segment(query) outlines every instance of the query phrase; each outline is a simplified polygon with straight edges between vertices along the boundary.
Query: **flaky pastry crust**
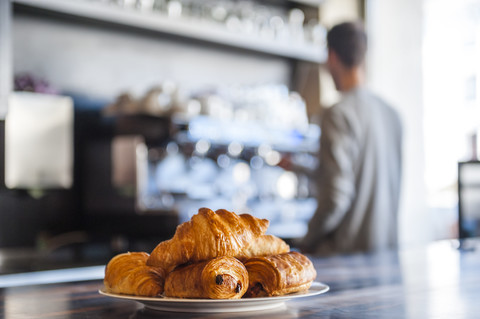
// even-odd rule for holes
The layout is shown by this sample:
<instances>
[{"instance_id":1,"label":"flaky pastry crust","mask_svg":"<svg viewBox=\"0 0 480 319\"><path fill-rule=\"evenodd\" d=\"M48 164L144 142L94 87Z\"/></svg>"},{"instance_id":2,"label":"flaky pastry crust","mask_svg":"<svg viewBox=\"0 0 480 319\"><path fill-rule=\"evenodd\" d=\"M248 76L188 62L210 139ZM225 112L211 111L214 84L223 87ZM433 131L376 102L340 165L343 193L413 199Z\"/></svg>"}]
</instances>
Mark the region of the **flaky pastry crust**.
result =
<instances>
[{"instance_id":1,"label":"flaky pastry crust","mask_svg":"<svg viewBox=\"0 0 480 319\"><path fill-rule=\"evenodd\" d=\"M258 237L264 234L269 224L268 220L257 218L248 214L244 214L238 215L232 212L222 209L215 212L207 208L201 208L198 213L192 217L190 221L184 223L178 226L174 235L171 239L160 243L151 253L150 257L147 261L147 265L162 268L168 273L179 265L207 260L222 256L229 256L233 257L238 255Z\"/></svg>"},{"instance_id":2,"label":"flaky pastry crust","mask_svg":"<svg viewBox=\"0 0 480 319\"><path fill-rule=\"evenodd\" d=\"M280 238L273 235L262 235L258 237L238 255L236 257L242 261L246 260L253 257L260 257L280 254L285 253L290 251L290 246L284 241Z\"/></svg>"},{"instance_id":3,"label":"flaky pastry crust","mask_svg":"<svg viewBox=\"0 0 480 319\"><path fill-rule=\"evenodd\" d=\"M292 251L287 253L271 256L250 258L245 263L249 276L249 288L244 297L277 296L296 292L308 290L316 276L316 271L311 261L305 256L297 252Z\"/></svg>"},{"instance_id":4,"label":"flaky pastry crust","mask_svg":"<svg viewBox=\"0 0 480 319\"><path fill-rule=\"evenodd\" d=\"M163 292L164 288L165 272L161 269L148 266L145 264L150 255L144 252L128 252L116 256L111 259L107 265L105 271L104 284L107 291L112 293L145 296L160 296Z\"/></svg>"},{"instance_id":5,"label":"flaky pastry crust","mask_svg":"<svg viewBox=\"0 0 480 319\"><path fill-rule=\"evenodd\" d=\"M198 298L221 299L237 299L242 297L248 289L249 280L248 279L248 273L245 267L240 261L233 257L219 257L209 261L205 261L178 267L167 276L165 284L165 296L183 298Z\"/></svg>"}]
</instances>

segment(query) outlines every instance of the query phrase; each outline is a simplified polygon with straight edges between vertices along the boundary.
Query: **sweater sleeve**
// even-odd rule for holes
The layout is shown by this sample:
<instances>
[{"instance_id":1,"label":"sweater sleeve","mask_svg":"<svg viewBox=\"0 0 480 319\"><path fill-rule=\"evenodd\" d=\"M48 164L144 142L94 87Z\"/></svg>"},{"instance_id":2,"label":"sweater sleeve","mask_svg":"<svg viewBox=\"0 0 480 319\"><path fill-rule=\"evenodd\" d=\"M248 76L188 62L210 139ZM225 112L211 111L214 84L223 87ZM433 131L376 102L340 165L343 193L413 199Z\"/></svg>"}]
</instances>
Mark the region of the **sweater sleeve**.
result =
<instances>
[{"instance_id":1,"label":"sweater sleeve","mask_svg":"<svg viewBox=\"0 0 480 319\"><path fill-rule=\"evenodd\" d=\"M301 247L307 252L311 252L315 251L315 247L320 244L323 238L328 235L339 226L350 207L355 195L355 179L354 164L356 151L355 150L355 137L347 118L341 112L337 112L334 107L326 111L322 121L322 133L320 141L319 166L316 178L318 186L317 202L317 208L315 213L309 223L308 227L308 231L301 243Z\"/></svg>"}]
</instances>

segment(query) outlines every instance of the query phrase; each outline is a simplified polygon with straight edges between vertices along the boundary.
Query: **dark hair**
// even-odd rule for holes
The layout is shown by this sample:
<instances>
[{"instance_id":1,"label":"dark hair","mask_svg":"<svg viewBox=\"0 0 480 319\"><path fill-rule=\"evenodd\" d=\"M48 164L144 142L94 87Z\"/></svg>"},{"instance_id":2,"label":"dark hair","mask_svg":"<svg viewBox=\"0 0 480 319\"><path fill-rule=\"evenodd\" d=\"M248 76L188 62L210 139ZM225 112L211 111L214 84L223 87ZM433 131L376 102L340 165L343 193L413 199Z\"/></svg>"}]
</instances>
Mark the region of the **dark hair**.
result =
<instances>
[{"instance_id":1,"label":"dark hair","mask_svg":"<svg viewBox=\"0 0 480 319\"><path fill-rule=\"evenodd\" d=\"M345 22L335 26L327 33L327 42L328 48L334 51L344 65L350 68L360 65L364 60L367 47L367 37L362 22Z\"/></svg>"}]
</instances>

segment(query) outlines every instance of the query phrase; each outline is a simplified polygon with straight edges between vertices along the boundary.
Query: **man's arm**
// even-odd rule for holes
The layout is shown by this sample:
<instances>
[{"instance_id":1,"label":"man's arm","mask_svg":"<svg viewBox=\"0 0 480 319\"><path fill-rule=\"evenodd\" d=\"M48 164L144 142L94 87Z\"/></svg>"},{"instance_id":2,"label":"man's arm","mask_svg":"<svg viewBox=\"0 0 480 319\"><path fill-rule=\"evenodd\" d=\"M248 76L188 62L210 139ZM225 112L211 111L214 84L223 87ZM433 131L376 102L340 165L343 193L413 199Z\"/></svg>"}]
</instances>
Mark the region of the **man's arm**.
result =
<instances>
[{"instance_id":1,"label":"man's arm","mask_svg":"<svg viewBox=\"0 0 480 319\"><path fill-rule=\"evenodd\" d=\"M316 211L309 223L308 231L301 244L301 248L308 252L312 252L322 239L338 227L350 207L355 194L355 181L354 164L356 151L355 150L356 145L351 127L348 122L342 114L338 114L332 110L328 110L322 122L322 132L320 144L319 165L317 178L319 186L317 200L318 202Z\"/></svg>"}]
</instances>

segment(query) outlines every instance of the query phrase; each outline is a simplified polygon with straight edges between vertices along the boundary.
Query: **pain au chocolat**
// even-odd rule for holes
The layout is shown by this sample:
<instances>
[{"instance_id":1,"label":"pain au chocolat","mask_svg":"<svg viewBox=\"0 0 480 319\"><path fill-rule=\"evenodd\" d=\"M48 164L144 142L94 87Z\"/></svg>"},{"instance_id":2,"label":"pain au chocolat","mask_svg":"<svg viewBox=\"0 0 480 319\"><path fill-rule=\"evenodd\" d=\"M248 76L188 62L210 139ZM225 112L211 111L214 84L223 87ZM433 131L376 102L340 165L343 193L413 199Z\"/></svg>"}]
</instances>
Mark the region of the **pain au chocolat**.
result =
<instances>
[{"instance_id":1,"label":"pain au chocolat","mask_svg":"<svg viewBox=\"0 0 480 319\"><path fill-rule=\"evenodd\" d=\"M313 281L316 277L316 271L311 261L306 256L294 251L290 252L271 256L259 257L255 257L248 259L245 263L249 277L249 287L245 297L256 297L277 296L301 291L305 291L309 289Z\"/></svg>"},{"instance_id":2,"label":"pain au chocolat","mask_svg":"<svg viewBox=\"0 0 480 319\"><path fill-rule=\"evenodd\" d=\"M167 276L165 284L165 296L169 297L188 298L232 299L239 299L244 295L248 288L249 281L248 277L248 273L245 267L240 261L233 257L218 257L208 261L199 262L178 267Z\"/></svg>"}]
</instances>

